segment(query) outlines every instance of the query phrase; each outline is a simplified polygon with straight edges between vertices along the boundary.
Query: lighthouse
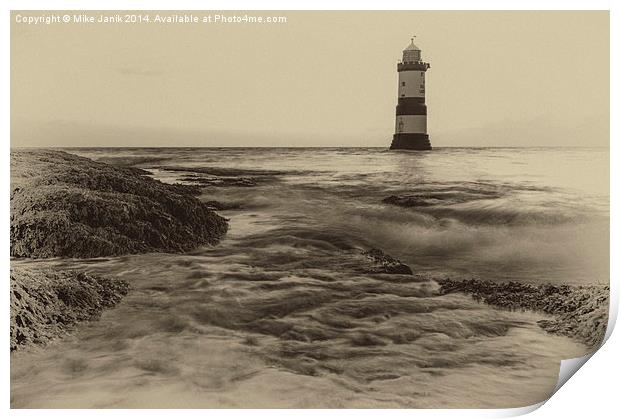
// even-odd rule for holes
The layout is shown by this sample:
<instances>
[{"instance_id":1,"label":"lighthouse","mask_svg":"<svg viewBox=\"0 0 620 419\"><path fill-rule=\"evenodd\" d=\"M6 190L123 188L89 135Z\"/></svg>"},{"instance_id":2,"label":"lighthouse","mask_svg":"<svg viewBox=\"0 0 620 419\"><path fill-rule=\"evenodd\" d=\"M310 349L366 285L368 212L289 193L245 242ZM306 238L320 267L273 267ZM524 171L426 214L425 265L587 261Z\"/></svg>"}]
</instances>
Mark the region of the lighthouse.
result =
<instances>
[{"instance_id":1,"label":"lighthouse","mask_svg":"<svg viewBox=\"0 0 620 419\"><path fill-rule=\"evenodd\" d=\"M390 149L431 150L431 146L427 130L427 110L425 102L425 73L430 68L430 64L422 61L421 51L414 43L414 37L409 45L403 52L402 61L397 64L398 78L398 103L396 109L395 133L391 144Z\"/></svg>"}]
</instances>

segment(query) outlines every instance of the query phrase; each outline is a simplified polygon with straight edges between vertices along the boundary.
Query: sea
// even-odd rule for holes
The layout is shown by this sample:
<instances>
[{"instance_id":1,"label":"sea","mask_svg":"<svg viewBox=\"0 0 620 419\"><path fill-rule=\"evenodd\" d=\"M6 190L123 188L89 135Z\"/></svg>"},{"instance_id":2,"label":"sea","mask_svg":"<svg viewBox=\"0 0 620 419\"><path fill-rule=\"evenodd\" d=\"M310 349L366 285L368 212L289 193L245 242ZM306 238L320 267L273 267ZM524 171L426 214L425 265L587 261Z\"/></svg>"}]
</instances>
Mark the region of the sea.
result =
<instances>
[{"instance_id":1,"label":"sea","mask_svg":"<svg viewBox=\"0 0 620 419\"><path fill-rule=\"evenodd\" d=\"M585 355L589 349L572 339L543 332L536 322L547 317L540 313L496 309L459 294L440 295L436 278L443 278L581 285L609 283L609 149L600 148L540 148L437 148L429 152L392 151L382 148L76 148L63 150L106 163L140 166L162 182L201 185L200 200L219 202L220 214L229 219L230 230L220 244L181 254L156 253L84 260L66 259L12 261L25 266L52 266L123 278L133 289L116 308L106 311L98 321L80 325L73 333L46 346L16 351L11 358L11 407L327 407L409 407L413 408L520 407L540 402L554 392L561 360ZM408 281L385 275L367 275L355 269L368 249L379 249L409 265L414 273ZM384 199L407 196L412 206L397 206Z\"/></svg>"}]
</instances>

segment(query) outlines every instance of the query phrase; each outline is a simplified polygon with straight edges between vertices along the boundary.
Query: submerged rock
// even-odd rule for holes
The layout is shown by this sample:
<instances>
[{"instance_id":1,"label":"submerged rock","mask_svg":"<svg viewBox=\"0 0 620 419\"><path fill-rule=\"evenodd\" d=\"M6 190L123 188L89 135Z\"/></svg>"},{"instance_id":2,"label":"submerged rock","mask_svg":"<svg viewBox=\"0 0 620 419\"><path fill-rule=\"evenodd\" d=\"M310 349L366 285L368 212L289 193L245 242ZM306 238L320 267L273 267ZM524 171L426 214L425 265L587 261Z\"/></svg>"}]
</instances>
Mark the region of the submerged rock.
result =
<instances>
[{"instance_id":1,"label":"submerged rock","mask_svg":"<svg viewBox=\"0 0 620 419\"><path fill-rule=\"evenodd\" d=\"M206 203L211 209L220 211L229 210L238 210L243 209L243 205L239 202L226 202L214 200L211 200L206 202Z\"/></svg>"},{"instance_id":2,"label":"submerged rock","mask_svg":"<svg viewBox=\"0 0 620 419\"><path fill-rule=\"evenodd\" d=\"M135 168L116 167L60 151L42 150L19 151L11 152L11 251L11 256L36 258L59 257L74 257L85 258L157 251L177 252L190 250L198 246L217 243L227 230L228 222L195 196L196 188L180 185L165 184L149 177L148 172Z\"/></svg>"},{"instance_id":3,"label":"submerged rock","mask_svg":"<svg viewBox=\"0 0 620 419\"><path fill-rule=\"evenodd\" d=\"M276 181L278 177L286 173L281 171L254 169L228 168L226 167L195 167L173 166L162 166L157 169L164 171L182 173L178 180L186 183L208 187L254 187L262 184Z\"/></svg>"},{"instance_id":4,"label":"submerged rock","mask_svg":"<svg viewBox=\"0 0 620 419\"><path fill-rule=\"evenodd\" d=\"M405 207L425 207L434 205L441 201L432 197L429 197L417 195L392 195L383 199L383 203Z\"/></svg>"},{"instance_id":5,"label":"submerged rock","mask_svg":"<svg viewBox=\"0 0 620 419\"><path fill-rule=\"evenodd\" d=\"M412 190L402 194L388 196L382 200L384 203L404 207L428 207L438 205L449 205L469 202L479 200L486 200L500 198L506 194L508 190L505 186L501 185L482 182L456 182L452 183L432 184L423 184L415 186ZM528 191L533 189L527 187Z\"/></svg>"},{"instance_id":6,"label":"submerged rock","mask_svg":"<svg viewBox=\"0 0 620 419\"><path fill-rule=\"evenodd\" d=\"M407 275L412 275L413 273L410 267L407 265L389 255L385 254L382 250L375 248L362 253L373 262L371 267L367 269L368 273L402 274Z\"/></svg>"},{"instance_id":7,"label":"submerged rock","mask_svg":"<svg viewBox=\"0 0 620 419\"><path fill-rule=\"evenodd\" d=\"M231 168L227 167L197 167L175 166L162 166L158 169L171 172L178 172L197 173L215 176L231 177L248 176L256 176L254 177L268 176L267 177L286 174L284 171L271 170L253 169Z\"/></svg>"},{"instance_id":8,"label":"submerged rock","mask_svg":"<svg viewBox=\"0 0 620 419\"><path fill-rule=\"evenodd\" d=\"M461 292L469 294L475 299L494 306L510 309L525 309L539 311L554 315L554 320L542 320L538 322L539 326L548 332L575 338L592 347L602 344L605 334L608 321L609 299L609 286L600 286L592 285L586 286L558 285L545 284L535 285L510 281L505 283L488 281L440 279L441 293L446 294L456 292Z\"/></svg>"},{"instance_id":9,"label":"submerged rock","mask_svg":"<svg viewBox=\"0 0 620 419\"><path fill-rule=\"evenodd\" d=\"M196 184L207 187L207 186L214 187L229 187L233 186L240 187L252 187L257 186L257 180L253 178L243 177L223 177L189 174L180 177L180 181L192 184Z\"/></svg>"},{"instance_id":10,"label":"submerged rock","mask_svg":"<svg viewBox=\"0 0 620 419\"><path fill-rule=\"evenodd\" d=\"M10 285L11 289L10 300L11 308L10 345L11 352L23 345L44 343L53 338L63 334L78 322L95 319L99 317L103 309L115 306L128 291L129 285L122 280L96 277L80 272L18 268L14 266L10 273Z\"/></svg>"}]
</instances>

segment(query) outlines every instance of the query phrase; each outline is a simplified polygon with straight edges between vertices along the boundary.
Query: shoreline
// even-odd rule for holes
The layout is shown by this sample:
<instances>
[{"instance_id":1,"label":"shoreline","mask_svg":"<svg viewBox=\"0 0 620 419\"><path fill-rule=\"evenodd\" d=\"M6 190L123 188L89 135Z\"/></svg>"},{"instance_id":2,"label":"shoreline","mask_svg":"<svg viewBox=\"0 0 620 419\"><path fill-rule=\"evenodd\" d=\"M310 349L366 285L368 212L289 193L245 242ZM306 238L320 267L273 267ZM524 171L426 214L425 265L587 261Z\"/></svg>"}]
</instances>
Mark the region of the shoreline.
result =
<instances>
[{"instance_id":1,"label":"shoreline","mask_svg":"<svg viewBox=\"0 0 620 419\"><path fill-rule=\"evenodd\" d=\"M141 169L99 162L60 151L43 150L25 151L12 151L11 206L11 256L31 258L68 257L85 258L107 256L119 256L148 252L166 252L181 253L203 245L215 244L227 233L228 221L214 212L217 201L201 201L196 197L200 188L180 184L168 185L154 179ZM439 284L438 296L458 292L469 295L475 300L498 308L512 310L527 310L553 315L553 320L540 320L537 325L547 332L569 337L594 348L602 342L607 324L609 293L609 286L533 285L516 282L503 283L490 281L441 279L430 278ZM377 249L369 249L363 254L375 263L369 273L414 275L410 267ZM271 176L273 172L207 168L193 168L193 172L243 177L249 174ZM88 286L69 279L65 272L53 272L89 292ZM49 282L51 272L30 273L39 276L39 283ZM91 308L98 313L108 307L99 301ZM63 223L55 221L58 214L62 215ZM131 224L140 224L141 228L135 229ZM128 289L118 295L119 301ZM11 285L15 281L11 270Z\"/></svg>"},{"instance_id":2,"label":"shoreline","mask_svg":"<svg viewBox=\"0 0 620 419\"><path fill-rule=\"evenodd\" d=\"M83 259L151 252L184 252L201 246L217 244L228 229L228 221L216 213L213 206L198 199L199 189L191 186L165 184L150 177L148 172L134 167L117 167L61 151L37 148L37 150L11 150L10 239L10 256L29 260L43 260L51 258L74 258ZM96 320L104 310L115 306L129 291L129 284L119 279L95 276L79 271L67 271L54 268L32 269L17 267L11 262L10 279L11 295L10 352L26 345L45 343L55 338L63 336L81 322Z\"/></svg>"},{"instance_id":3,"label":"shoreline","mask_svg":"<svg viewBox=\"0 0 620 419\"><path fill-rule=\"evenodd\" d=\"M599 285L540 284L536 285L512 281L503 283L477 279L456 280L448 279L436 279L440 286L440 293L444 295L457 292L469 295L476 301L498 308L510 310L525 310L553 315L553 320L541 320L537 322L539 327L549 333L567 336L587 345L590 349L595 349L603 343L607 327L609 314L609 286Z\"/></svg>"}]
</instances>

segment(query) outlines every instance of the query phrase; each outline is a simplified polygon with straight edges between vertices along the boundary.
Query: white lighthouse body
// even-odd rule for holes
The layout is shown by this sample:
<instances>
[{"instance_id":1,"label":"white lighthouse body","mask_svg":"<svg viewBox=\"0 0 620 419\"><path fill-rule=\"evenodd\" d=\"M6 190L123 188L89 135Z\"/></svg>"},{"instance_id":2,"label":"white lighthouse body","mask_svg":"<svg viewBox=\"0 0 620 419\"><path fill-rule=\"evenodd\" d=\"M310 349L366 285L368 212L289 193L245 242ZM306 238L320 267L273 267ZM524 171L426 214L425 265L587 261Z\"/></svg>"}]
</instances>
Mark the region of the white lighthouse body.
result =
<instances>
[{"instance_id":1,"label":"white lighthouse body","mask_svg":"<svg viewBox=\"0 0 620 419\"><path fill-rule=\"evenodd\" d=\"M425 102L425 73L430 68L430 64L422 61L421 50L414 44L413 39L411 43L403 52L402 61L397 64L398 76L398 104L396 108L395 132L390 149L428 150L432 149L427 131L427 110Z\"/></svg>"}]
</instances>

